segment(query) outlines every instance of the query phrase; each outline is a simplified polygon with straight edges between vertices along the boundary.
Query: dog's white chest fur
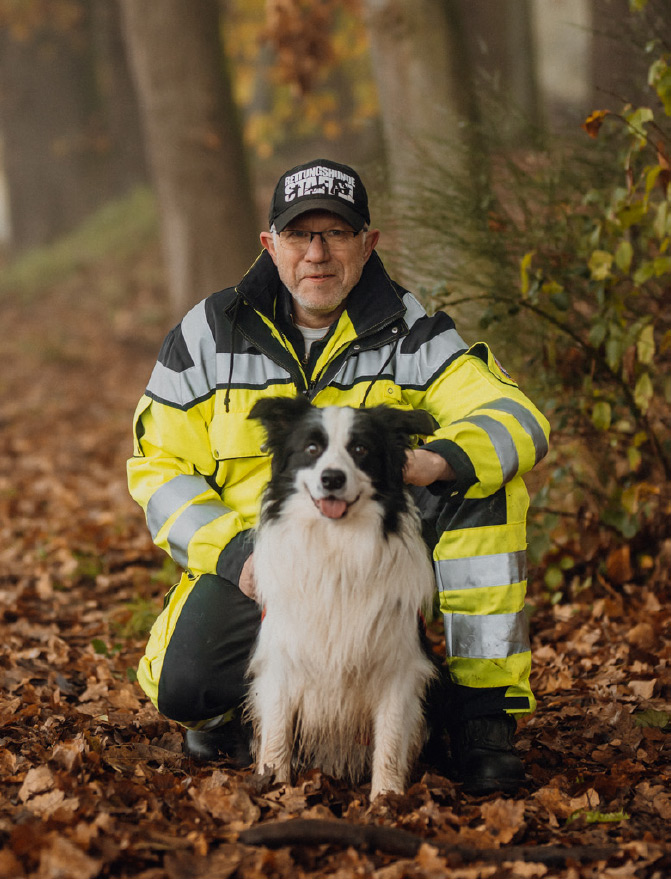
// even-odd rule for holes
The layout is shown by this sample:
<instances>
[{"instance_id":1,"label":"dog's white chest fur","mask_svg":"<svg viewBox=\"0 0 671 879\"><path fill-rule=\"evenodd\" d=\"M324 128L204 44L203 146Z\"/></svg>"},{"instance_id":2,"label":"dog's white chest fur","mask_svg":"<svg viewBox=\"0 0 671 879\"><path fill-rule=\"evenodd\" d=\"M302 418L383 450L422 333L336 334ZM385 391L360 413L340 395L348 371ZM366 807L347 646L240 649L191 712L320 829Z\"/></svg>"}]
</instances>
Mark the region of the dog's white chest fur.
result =
<instances>
[{"instance_id":1,"label":"dog's white chest fur","mask_svg":"<svg viewBox=\"0 0 671 879\"><path fill-rule=\"evenodd\" d=\"M371 444L370 434L357 438L355 416L350 409L323 409L313 437L323 436L321 453L313 461L312 434L306 437L308 464L296 453L297 465L284 480L293 487L276 504L270 517L266 498L255 545L254 562L258 599L266 611L250 666L249 710L257 733L257 768L272 767L278 780L289 781L292 760L319 767L333 775L357 779L369 765L372 769L371 798L386 790L402 792L409 767L421 745L423 726L422 696L433 670L418 638L418 611L430 604L434 586L433 570L420 534L419 518L411 503L404 507L392 532L385 533L385 505L379 498L380 478L373 466L368 473L358 465L364 454L360 447Z\"/></svg>"}]
</instances>

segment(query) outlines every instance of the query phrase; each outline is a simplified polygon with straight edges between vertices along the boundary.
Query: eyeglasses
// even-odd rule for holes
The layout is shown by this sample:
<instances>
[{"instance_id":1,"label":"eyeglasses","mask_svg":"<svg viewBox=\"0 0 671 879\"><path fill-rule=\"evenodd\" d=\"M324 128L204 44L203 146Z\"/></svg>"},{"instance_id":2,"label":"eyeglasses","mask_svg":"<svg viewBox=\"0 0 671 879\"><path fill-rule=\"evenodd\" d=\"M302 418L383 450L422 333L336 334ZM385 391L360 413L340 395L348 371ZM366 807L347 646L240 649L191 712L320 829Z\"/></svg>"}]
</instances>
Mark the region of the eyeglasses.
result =
<instances>
[{"instance_id":1,"label":"eyeglasses","mask_svg":"<svg viewBox=\"0 0 671 879\"><path fill-rule=\"evenodd\" d=\"M278 233L284 246L298 252L306 252L310 246L314 237L320 237L322 244L333 252L346 250L352 241L359 233L351 230L329 229L320 232L308 230L294 230L288 229Z\"/></svg>"}]
</instances>

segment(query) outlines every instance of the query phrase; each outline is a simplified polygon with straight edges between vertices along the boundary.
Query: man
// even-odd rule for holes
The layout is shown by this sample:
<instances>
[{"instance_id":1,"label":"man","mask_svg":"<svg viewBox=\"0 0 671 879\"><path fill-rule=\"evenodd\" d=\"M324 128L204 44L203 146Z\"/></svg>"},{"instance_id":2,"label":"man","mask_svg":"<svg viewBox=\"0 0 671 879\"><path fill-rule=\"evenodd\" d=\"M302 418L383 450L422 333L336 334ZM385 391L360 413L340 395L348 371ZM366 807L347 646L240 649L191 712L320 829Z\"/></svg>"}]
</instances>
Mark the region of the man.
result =
<instances>
[{"instance_id":1,"label":"man","mask_svg":"<svg viewBox=\"0 0 671 879\"><path fill-rule=\"evenodd\" d=\"M137 679L161 713L187 726L185 752L196 758L247 757L245 731L239 719L246 665L261 618L254 599L253 529L270 466L259 425L246 417L255 401L266 395L303 393L316 405L391 406L428 409L440 426L424 445L409 453L405 475L416 496L433 556L446 637L451 749L464 788L475 793L516 790L525 775L512 743L516 715L532 711L536 703L529 685L530 651L524 608L526 582L525 525L528 497L521 477L547 452L548 422L503 371L483 342L468 349L445 312L429 317L415 298L389 278L375 250L380 232L371 228L366 190L354 169L326 160L316 160L289 170L278 182L270 208L270 231L260 234L263 252L236 288L220 291L197 305L167 337L135 418L135 455L128 463L130 493L144 507L153 539L186 570L153 628Z\"/></svg>"}]
</instances>

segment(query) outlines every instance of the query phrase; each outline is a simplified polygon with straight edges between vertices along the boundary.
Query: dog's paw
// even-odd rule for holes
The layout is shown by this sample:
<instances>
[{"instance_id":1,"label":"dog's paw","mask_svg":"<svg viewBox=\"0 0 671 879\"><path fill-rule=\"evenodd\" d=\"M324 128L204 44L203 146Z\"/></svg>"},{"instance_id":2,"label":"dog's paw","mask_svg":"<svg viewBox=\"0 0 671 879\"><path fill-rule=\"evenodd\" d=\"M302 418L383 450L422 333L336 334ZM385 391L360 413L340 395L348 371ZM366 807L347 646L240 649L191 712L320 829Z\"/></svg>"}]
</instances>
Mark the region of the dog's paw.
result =
<instances>
[{"instance_id":1,"label":"dog's paw","mask_svg":"<svg viewBox=\"0 0 671 879\"><path fill-rule=\"evenodd\" d=\"M383 783L379 785L371 785L370 802L372 803L379 798L390 794L393 795L401 795L404 793L404 789L402 785L396 782L390 782L386 783Z\"/></svg>"}]
</instances>

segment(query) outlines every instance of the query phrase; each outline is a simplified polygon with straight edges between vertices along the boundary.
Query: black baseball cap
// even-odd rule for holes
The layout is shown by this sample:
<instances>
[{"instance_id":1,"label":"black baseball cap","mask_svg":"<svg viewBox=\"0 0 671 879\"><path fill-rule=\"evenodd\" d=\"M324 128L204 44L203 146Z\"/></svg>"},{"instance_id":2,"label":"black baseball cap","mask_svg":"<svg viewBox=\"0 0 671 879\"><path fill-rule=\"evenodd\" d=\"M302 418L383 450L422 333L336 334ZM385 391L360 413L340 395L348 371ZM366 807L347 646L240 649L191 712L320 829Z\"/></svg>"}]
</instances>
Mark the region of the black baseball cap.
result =
<instances>
[{"instance_id":1,"label":"black baseball cap","mask_svg":"<svg viewBox=\"0 0 671 879\"><path fill-rule=\"evenodd\" d=\"M279 179L272 198L269 215L269 226L281 232L291 220L308 211L323 210L339 215L358 232L370 221L367 192L357 172L349 166L323 159L317 159L290 169Z\"/></svg>"}]
</instances>

